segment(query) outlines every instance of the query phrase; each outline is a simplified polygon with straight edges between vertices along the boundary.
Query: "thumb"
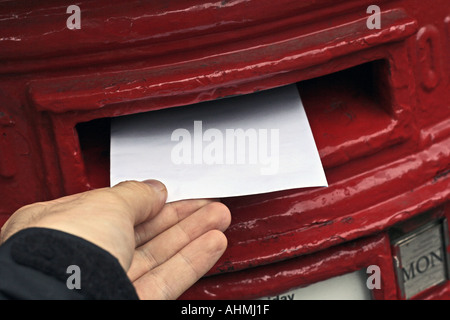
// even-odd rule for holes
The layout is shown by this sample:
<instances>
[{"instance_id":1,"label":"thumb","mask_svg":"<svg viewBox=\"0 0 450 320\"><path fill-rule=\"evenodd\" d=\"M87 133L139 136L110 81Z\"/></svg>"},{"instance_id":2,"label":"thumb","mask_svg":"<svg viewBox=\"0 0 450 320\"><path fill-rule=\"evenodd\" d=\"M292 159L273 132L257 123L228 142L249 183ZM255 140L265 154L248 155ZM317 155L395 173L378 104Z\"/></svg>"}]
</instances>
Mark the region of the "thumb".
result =
<instances>
[{"instance_id":1,"label":"thumb","mask_svg":"<svg viewBox=\"0 0 450 320\"><path fill-rule=\"evenodd\" d=\"M129 208L128 212L132 221L136 225L156 215L163 207L167 198L167 190L164 184L156 180L146 180L141 182L135 181L125 181L118 184L108 190L124 200Z\"/></svg>"}]
</instances>

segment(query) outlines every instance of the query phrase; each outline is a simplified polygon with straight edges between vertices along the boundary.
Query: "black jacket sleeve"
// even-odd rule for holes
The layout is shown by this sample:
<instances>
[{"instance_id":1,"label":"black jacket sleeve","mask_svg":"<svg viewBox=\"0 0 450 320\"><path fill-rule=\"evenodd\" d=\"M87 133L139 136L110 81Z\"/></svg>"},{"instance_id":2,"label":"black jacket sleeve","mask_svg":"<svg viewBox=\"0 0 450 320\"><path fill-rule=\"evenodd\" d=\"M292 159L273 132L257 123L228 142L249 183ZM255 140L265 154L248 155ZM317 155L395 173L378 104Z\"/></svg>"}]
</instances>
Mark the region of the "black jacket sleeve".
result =
<instances>
[{"instance_id":1,"label":"black jacket sleeve","mask_svg":"<svg viewBox=\"0 0 450 320\"><path fill-rule=\"evenodd\" d=\"M52 229L40 228L29 228L18 232L9 238L0 248L0 299L61 299L65 300L80 299L115 299L138 299L135 289L117 259L108 252L90 242L70 234Z\"/></svg>"}]
</instances>

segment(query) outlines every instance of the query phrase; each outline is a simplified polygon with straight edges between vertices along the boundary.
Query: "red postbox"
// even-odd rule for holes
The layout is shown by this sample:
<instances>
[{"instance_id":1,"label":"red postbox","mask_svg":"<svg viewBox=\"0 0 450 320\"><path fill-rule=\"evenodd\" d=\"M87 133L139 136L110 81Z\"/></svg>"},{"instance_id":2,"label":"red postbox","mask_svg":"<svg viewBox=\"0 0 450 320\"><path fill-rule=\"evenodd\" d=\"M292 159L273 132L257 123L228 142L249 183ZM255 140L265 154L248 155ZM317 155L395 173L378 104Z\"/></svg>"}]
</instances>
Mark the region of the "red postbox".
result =
<instances>
[{"instance_id":1,"label":"red postbox","mask_svg":"<svg viewBox=\"0 0 450 320\"><path fill-rule=\"evenodd\" d=\"M181 297L185 299L212 299L276 297L291 290L310 287L325 280L362 271L369 275L378 270L381 275L380 286L371 288L370 297L377 299L437 299L450 297L448 236L450 151L450 6L447 0L349 1L236 0L213 2L203 0L165 1L79 1L79 25L70 29L69 1L18 2L5 0L0 3L0 217L2 224L20 206L109 185L109 161L110 119L119 116L175 107L297 83L329 183L329 187L285 191L251 196L223 199L232 212L232 223L227 232L229 248L208 274ZM367 10L374 4L381 12ZM369 23L369 19L378 19L379 25Z\"/></svg>"}]
</instances>

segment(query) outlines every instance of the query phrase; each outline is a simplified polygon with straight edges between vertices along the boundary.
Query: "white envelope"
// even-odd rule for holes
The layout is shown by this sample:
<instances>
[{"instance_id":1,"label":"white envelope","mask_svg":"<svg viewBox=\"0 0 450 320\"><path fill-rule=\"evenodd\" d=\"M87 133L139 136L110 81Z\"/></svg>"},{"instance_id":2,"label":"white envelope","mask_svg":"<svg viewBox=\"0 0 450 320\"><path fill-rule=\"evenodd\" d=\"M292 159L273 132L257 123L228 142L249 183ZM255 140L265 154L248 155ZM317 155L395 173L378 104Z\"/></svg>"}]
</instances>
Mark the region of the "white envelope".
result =
<instances>
[{"instance_id":1,"label":"white envelope","mask_svg":"<svg viewBox=\"0 0 450 320\"><path fill-rule=\"evenodd\" d=\"M327 181L307 118L296 85L292 85L255 93L185 106L114 118L111 124L111 186L125 180L134 180L157 179L164 183L168 190L168 202L184 199L201 198L220 198L256 194L297 188L327 186Z\"/></svg>"}]
</instances>

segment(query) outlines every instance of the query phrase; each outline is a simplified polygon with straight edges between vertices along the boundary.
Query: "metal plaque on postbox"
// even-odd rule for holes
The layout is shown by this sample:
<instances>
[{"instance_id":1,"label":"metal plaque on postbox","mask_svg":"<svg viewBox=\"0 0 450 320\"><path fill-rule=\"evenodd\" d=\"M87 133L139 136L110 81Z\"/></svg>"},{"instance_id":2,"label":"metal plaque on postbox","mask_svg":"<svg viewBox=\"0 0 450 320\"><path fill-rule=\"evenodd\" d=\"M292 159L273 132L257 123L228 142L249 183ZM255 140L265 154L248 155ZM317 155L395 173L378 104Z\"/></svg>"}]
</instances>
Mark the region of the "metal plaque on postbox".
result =
<instances>
[{"instance_id":1,"label":"metal plaque on postbox","mask_svg":"<svg viewBox=\"0 0 450 320\"><path fill-rule=\"evenodd\" d=\"M397 279L403 298L408 299L425 290L431 287L446 281L449 279L449 262L447 253L448 239L448 229L446 219L440 219L428 223L411 231L396 239L393 243L393 257L397 275Z\"/></svg>"}]
</instances>

